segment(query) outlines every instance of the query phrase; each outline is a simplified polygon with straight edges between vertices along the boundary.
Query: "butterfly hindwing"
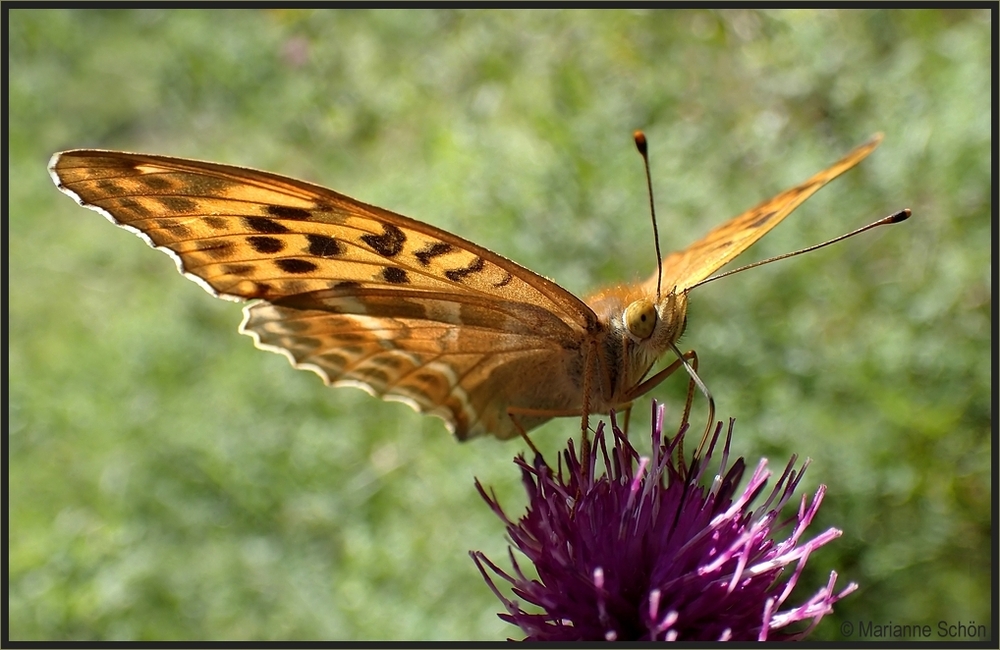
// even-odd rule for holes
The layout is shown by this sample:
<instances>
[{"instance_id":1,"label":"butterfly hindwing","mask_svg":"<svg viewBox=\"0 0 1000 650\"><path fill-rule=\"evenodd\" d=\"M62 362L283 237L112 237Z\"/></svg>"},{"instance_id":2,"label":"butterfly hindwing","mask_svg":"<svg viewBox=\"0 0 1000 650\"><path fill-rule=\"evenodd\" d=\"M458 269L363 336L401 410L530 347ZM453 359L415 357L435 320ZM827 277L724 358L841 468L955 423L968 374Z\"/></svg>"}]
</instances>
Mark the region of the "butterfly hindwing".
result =
<instances>
[{"instance_id":1,"label":"butterfly hindwing","mask_svg":"<svg viewBox=\"0 0 1000 650\"><path fill-rule=\"evenodd\" d=\"M505 409L511 402L545 402L544 395L530 379L540 379L540 373L557 371L576 339L563 323L532 306L514 303L469 303L453 295L413 293L409 295L374 290L356 295L331 290L324 295L298 297L274 304L263 301L247 308L241 331L255 337L258 347L285 354L295 367L315 371L328 384L357 386L378 397L405 402L420 411L443 418L460 440L489 432L501 438L513 437L517 432ZM523 375L525 366L535 370L530 378ZM360 299L366 313L353 304Z\"/></svg>"}]
</instances>

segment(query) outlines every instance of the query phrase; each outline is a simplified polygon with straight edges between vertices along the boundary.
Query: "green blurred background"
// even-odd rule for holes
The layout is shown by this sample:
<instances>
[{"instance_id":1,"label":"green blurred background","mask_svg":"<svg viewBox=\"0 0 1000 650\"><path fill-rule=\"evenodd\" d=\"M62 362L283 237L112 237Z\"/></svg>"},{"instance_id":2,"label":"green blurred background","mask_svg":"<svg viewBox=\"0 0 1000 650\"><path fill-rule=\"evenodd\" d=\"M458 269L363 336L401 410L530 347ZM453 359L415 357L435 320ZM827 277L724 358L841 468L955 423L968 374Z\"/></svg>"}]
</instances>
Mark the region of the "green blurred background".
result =
<instances>
[{"instance_id":1,"label":"green blurred background","mask_svg":"<svg viewBox=\"0 0 1000 650\"><path fill-rule=\"evenodd\" d=\"M247 165L314 181L468 237L582 293L601 284L645 278L654 266L643 172L630 137L636 127L647 132L664 248L682 248L711 227L823 168L879 130L887 139L869 159L811 199L740 261L811 245L907 206L915 213L909 222L695 290L684 347L697 349L722 418L736 417L736 449L753 463L765 455L778 470L792 453L813 458L802 492L830 487L812 534L836 525L845 535L812 556L793 602L802 602L835 570L861 586L812 637L841 640L840 621L915 624L989 622L991 560L991 178L990 15L989 11L13 11L9 13L9 606L10 639L502 639L520 632L495 618L500 608L466 553L475 548L506 565L503 528L473 490L474 476L497 489L512 514L525 502L512 459L522 442L452 441L439 421L349 389L332 390L236 333L241 307L214 299L177 275L171 260L55 191L45 169L54 150L85 147L137 150ZM538 429L535 440L552 454L578 426L571 418ZM675 423L686 383L676 377L655 392ZM648 400L634 413L633 432L648 428Z\"/></svg>"}]
</instances>

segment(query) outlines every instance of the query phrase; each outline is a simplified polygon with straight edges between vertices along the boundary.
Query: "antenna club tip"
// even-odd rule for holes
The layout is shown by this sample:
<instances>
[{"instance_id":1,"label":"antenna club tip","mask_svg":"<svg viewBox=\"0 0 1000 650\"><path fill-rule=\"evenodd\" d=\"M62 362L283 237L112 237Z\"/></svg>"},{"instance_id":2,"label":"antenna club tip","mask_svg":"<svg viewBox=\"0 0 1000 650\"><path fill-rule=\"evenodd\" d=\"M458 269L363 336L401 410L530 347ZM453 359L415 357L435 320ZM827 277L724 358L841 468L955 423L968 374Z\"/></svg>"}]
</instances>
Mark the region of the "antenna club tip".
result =
<instances>
[{"instance_id":1,"label":"antenna club tip","mask_svg":"<svg viewBox=\"0 0 1000 650\"><path fill-rule=\"evenodd\" d=\"M633 136L636 146L640 153L644 156L647 154L647 143L646 138L644 134L641 130L637 130L633 132Z\"/></svg>"},{"instance_id":2,"label":"antenna club tip","mask_svg":"<svg viewBox=\"0 0 1000 650\"><path fill-rule=\"evenodd\" d=\"M907 220L911 215L911 210L907 208L897 212L892 215L887 219L888 223L895 224Z\"/></svg>"}]
</instances>

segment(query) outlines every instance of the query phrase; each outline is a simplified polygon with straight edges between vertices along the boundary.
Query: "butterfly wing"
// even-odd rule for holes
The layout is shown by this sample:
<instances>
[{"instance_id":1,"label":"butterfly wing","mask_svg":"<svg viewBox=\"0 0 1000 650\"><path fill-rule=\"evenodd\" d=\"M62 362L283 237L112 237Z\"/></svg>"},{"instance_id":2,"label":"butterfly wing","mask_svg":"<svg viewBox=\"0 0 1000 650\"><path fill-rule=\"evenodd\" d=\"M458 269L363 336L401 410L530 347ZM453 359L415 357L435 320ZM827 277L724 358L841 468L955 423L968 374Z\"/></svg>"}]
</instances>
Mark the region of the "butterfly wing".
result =
<instances>
[{"instance_id":1,"label":"butterfly wing","mask_svg":"<svg viewBox=\"0 0 1000 650\"><path fill-rule=\"evenodd\" d=\"M678 292L684 291L706 279L766 234L819 189L866 158L880 144L883 135L877 134L866 143L855 148L832 166L818 173L803 183L783 192L710 231L705 237L683 250L664 257L662 271L662 286L667 291L673 288ZM656 274L646 284L656 287Z\"/></svg>"},{"instance_id":2,"label":"butterfly wing","mask_svg":"<svg viewBox=\"0 0 1000 650\"><path fill-rule=\"evenodd\" d=\"M314 371L331 384L356 386L385 399L404 402L420 411L443 418L460 440L489 432L503 439L518 434L506 410L511 405L554 408L562 404L546 404L565 361L579 355L580 339L547 312L527 303L488 301L458 294L372 289L349 291L330 289L271 303L261 302L247 309L241 331L251 334L261 348L285 354L296 367ZM549 418L519 420L526 431ZM360 301L364 306L364 313L355 305Z\"/></svg>"},{"instance_id":3,"label":"butterfly wing","mask_svg":"<svg viewBox=\"0 0 1000 650\"><path fill-rule=\"evenodd\" d=\"M514 358L549 357L576 346L596 325L596 316L583 302L554 283L498 255L450 233L310 183L255 170L184 159L110 151L76 150L54 155L49 169L60 190L174 257L180 271L214 295L232 300L264 300L247 308L242 331L254 337L260 347L285 353L293 363L317 371L327 382L353 383L381 396L393 396L442 417L464 438L487 430L507 438L514 432L494 411L518 395L483 396L496 389L489 371Z\"/></svg>"}]
</instances>

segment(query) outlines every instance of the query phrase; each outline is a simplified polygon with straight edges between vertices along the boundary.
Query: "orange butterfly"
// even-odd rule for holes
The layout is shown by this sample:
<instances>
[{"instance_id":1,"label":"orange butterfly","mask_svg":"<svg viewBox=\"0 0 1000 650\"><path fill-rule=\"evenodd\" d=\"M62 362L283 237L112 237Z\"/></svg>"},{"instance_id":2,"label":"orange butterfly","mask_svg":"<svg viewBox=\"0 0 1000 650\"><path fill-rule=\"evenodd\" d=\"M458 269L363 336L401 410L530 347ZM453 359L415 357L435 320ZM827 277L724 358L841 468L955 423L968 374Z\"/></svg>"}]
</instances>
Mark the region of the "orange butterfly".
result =
<instances>
[{"instance_id":1,"label":"orange butterfly","mask_svg":"<svg viewBox=\"0 0 1000 650\"><path fill-rule=\"evenodd\" d=\"M694 359L693 351L682 356L674 345L685 328L688 292L767 233L813 193L869 155L882 139L877 135L827 169L709 232L704 238L662 260L662 269L640 285L613 287L581 300L551 281L503 257L448 232L310 183L246 168L160 156L100 150L75 150L54 154L49 171L60 190L174 257L180 271L212 294L232 300L257 300L246 308L240 331L254 338L257 347L286 355L294 367L313 370L328 384L356 386L384 399L403 401L418 410L442 418L460 440L487 433L506 439L555 417L623 410L679 367ZM647 378L657 360L671 348L679 361Z\"/></svg>"}]
</instances>

